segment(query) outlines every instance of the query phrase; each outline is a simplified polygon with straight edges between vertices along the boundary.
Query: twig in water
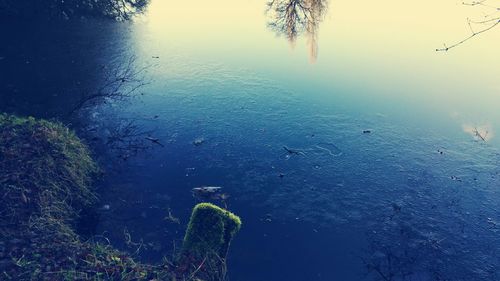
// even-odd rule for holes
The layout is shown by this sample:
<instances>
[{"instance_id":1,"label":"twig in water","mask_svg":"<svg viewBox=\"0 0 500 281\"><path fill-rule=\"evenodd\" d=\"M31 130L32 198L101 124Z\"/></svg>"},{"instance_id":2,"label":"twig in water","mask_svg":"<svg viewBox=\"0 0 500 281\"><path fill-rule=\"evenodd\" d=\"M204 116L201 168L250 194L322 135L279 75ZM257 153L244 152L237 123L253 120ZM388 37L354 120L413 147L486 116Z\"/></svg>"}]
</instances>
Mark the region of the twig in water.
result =
<instances>
[{"instance_id":1,"label":"twig in water","mask_svg":"<svg viewBox=\"0 0 500 281\"><path fill-rule=\"evenodd\" d=\"M149 137L145 137L145 139L151 141L151 142L156 144L162 147L164 147L164 146L161 142L160 144L160 140L157 138Z\"/></svg>"},{"instance_id":2,"label":"twig in water","mask_svg":"<svg viewBox=\"0 0 500 281\"><path fill-rule=\"evenodd\" d=\"M283 146L283 148L288 154L293 155L305 155L305 153L299 150L295 149L288 148L287 146Z\"/></svg>"}]
</instances>

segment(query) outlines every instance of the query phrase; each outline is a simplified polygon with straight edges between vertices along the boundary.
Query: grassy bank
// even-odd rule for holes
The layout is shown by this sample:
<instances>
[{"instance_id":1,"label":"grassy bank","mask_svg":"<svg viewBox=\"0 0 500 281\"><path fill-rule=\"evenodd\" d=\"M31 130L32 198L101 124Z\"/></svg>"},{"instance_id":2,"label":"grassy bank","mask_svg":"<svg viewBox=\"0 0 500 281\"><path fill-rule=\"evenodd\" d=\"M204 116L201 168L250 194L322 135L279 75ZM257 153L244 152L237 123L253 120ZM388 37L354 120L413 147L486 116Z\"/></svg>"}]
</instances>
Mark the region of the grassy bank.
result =
<instances>
[{"instance_id":1,"label":"grassy bank","mask_svg":"<svg viewBox=\"0 0 500 281\"><path fill-rule=\"evenodd\" d=\"M194 208L184 241L183 247L178 260L157 265L137 263L129 254L117 251L110 246L88 241L83 241L74 230L81 211L96 205L97 197L92 189L92 181L99 172L98 166L92 159L88 147L70 130L59 123L0 114L0 280L194 280L209 280L220 281L226 279L226 254L233 236L237 233L241 225L240 219L235 215L214 205L206 203L199 204Z\"/></svg>"},{"instance_id":2,"label":"grassy bank","mask_svg":"<svg viewBox=\"0 0 500 281\"><path fill-rule=\"evenodd\" d=\"M30 118L21 118L0 114L0 280L171 280L167 266L156 266L137 263L129 255L117 251L108 246L81 240L74 230L75 222L82 210L91 206L97 199L91 188L92 179L99 169L90 156L89 150L73 133L61 124Z\"/></svg>"}]
</instances>

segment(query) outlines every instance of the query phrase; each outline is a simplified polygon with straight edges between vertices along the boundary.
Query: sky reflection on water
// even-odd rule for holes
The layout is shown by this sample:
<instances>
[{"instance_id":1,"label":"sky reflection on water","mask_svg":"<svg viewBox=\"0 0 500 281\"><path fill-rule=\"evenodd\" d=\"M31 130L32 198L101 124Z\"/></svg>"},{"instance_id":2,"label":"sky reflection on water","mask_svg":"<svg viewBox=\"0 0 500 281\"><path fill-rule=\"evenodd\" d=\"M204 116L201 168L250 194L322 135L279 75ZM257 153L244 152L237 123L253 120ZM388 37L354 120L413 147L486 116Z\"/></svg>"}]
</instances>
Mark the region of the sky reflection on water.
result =
<instances>
[{"instance_id":1,"label":"sky reflection on water","mask_svg":"<svg viewBox=\"0 0 500 281\"><path fill-rule=\"evenodd\" d=\"M463 19L482 15L478 10L463 6L455 1L403 4L397 1L388 1L381 3L363 3L362 7L349 1L330 3L328 11L323 22L319 24L319 59L314 65L307 61L307 36L298 38L295 47L291 49L283 38L277 37L265 26L269 19L261 3L249 1L220 1L217 5L198 3L194 9L190 4L159 2L152 3L144 31L154 43L148 45L147 52L157 52L166 48L179 55L184 55L196 60L223 64L238 69L244 68L267 77L300 93L316 98L333 101L341 99L362 105L368 103L382 106L404 105L405 110L417 110L420 115L440 114L440 119L462 120L456 129L460 130L462 123L491 123L494 130L500 117L497 107L500 103L498 79L499 57L496 52L496 41L499 31L495 30L446 53L433 51L445 42L451 42L463 38L469 31ZM143 46L137 50L146 51Z\"/></svg>"}]
</instances>

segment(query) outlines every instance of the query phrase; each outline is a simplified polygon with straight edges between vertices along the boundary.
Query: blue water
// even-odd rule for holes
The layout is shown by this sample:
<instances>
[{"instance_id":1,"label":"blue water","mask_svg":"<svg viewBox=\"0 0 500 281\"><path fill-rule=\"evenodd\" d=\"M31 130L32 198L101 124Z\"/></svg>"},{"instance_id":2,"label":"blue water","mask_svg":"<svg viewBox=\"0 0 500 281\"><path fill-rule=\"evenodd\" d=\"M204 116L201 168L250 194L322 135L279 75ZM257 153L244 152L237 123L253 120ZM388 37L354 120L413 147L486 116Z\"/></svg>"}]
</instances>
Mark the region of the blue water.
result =
<instances>
[{"instance_id":1,"label":"blue water","mask_svg":"<svg viewBox=\"0 0 500 281\"><path fill-rule=\"evenodd\" d=\"M320 34L319 57L312 65L300 40L292 52L284 38L277 37L260 22L258 34L235 32L233 40L226 38L228 26L223 24L206 36L171 20L168 26L155 26L147 16L132 23L86 20L60 25L52 23L33 30L30 22L13 32L6 49L2 49L2 110L63 120L81 132L92 128L95 142L89 140L106 173L99 187L102 206L109 205L109 211L98 206L99 220L94 232L105 237L116 247L133 252L140 246L139 259L158 262L179 248L192 207L200 200L192 196L191 188L206 185L222 186L229 199L212 201L242 216L243 227L231 246L228 262L230 280L295 280L500 280L500 167L499 141L494 135L500 119L498 84L490 70L472 78L464 71L448 72L453 65L475 70L486 60L496 62L498 57L470 59L469 52L439 56L424 44L415 44L414 49L388 56L377 48L358 54L340 43L353 38L342 34ZM62 112L68 111L82 91L98 87L100 70L127 62L134 55L133 69L146 69L140 75L147 83L131 98L90 107L76 118L67 118ZM149 148L137 151L119 151L119 159L104 145L114 129L131 121L142 133L137 138ZM471 132L471 127L487 136L485 142ZM146 141L145 136L158 138L162 146ZM180 220L180 224L164 219L169 213ZM287 153L284 146L301 152L297 154ZM247 4L260 10L263 3ZM250 27L257 23L243 21ZM386 45L395 42L384 38ZM17 69L8 75L6 69ZM255 44L255 50L245 40ZM339 28L346 24L339 20Z\"/></svg>"},{"instance_id":2,"label":"blue water","mask_svg":"<svg viewBox=\"0 0 500 281\"><path fill-rule=\"evenodd\" d=\"M379 266L385 274L394 273L393 280L497 280L498 248L499 154L494 146L475 140L457 125L457 132L445 135L426 120L413 119L419 110L410 108L406 114L383 106L360 104L340 105L333 99L321 102L279 86L251 72L228 70L218 65L204 65L193 78L173 79L163 76L163 81L148 85L140 102L118 110L123 114L139 119L142 126L155 129L154 136L162 140L166 147L156 147L148 157L131 160L127 176L116 181L139 185L133 188L145 201L141 208L156 206L172 208L185 224L191 206L197 201L190 193L191 188L204 185L222 186L230 197L226 202L229 208L243 217L244 227L232 246L230 257L230 275L233 280L346 280L380 279L379 275L365 265ZM151 230L151 222L160 219L154 210L145 210L149 214L142 219L125 225L139 233L147 233L162 232L164 226ZM283 146L303 151L300 155L288 155ZM201 146L192 145L197 138L205 139ZM168 241L168 234L153 239ZM168 195L168 201L157 202L163 195Z\"/></svg>"}]
</instances>

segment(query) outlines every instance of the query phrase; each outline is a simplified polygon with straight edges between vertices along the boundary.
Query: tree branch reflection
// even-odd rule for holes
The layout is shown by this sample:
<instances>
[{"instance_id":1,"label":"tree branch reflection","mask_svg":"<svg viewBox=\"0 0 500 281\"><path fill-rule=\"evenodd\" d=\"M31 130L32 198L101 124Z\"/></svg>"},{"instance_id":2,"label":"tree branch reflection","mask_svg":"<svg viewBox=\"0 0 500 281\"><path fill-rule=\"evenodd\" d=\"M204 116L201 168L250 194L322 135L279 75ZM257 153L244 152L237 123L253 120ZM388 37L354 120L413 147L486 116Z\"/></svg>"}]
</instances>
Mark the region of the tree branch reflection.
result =
<instances>
[{"instance_id":1,"label":"tree branch reflection","mask_svg":"<svg viewBox=\"0 0 500 281\"><path fill-rule=\"evenodd\" d=\"M308 44L311 61L315 61L318 54L318 33L319 25L323 19L327 9L328 4L327 0L270 0L267 4L267 11L266 11L270 18L268 26L279 35L284 35L293 46L295 43L298 36L305 33L307 37Z\"/></svg>"},{"instance_id":2,"label":"tree branch reflection","mask_svg":"<svg viewBox=\"0 0 500 281\"><path fill-rule=\"evenodd\" d=\"M29 0L0 0L0 11L8 15L47 18L64 18L62 19L78 18L82 16L101 16L113 18L120 20L127 20L132 18L135 14L142 13L151 0L64 0L66 1L56 0L35 1Z\"/></svg>"}]
</instances>

